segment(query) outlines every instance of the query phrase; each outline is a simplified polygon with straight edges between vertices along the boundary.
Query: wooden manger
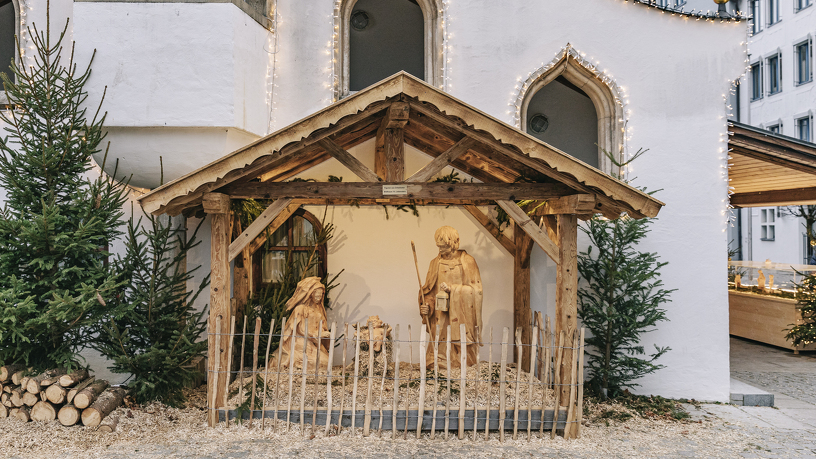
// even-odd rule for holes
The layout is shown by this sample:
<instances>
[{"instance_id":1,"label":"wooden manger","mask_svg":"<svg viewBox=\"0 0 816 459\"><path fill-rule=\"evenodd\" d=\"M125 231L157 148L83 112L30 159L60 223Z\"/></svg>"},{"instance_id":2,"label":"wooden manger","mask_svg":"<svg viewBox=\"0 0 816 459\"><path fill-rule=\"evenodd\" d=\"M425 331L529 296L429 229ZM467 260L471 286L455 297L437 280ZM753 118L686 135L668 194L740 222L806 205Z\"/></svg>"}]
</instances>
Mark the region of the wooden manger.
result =
<instances>
[{"instance_id":1,"label":"wooden manger","mask_svg":"<svg viewBox=\"0 0 816 459\"><path fill-rule=\"evenodd\" d=\"M581 393L574 381L582 379L581 355L577 350L577 222L598 213L613 220L625 213L632 218L655 217L664 203L496 119L407 74L401 72L139 198L146 213L211 217L211 269L208 362L208 396L211 426L229 417L227 388L232 362L233 317L246 303L252 275L247 273L251 254L302 205L363 206L370 205L461 206L514 258L513 327L501 342L489 342L488 365L499 362L499 383L455 374L445 374L445 395L432 388L420 366L452 368L447 363L422 361L429 345L442 350L462 343L434 342L436 330L402 328L404 343L394 355L387 355L387 366L393 367L395 376L354 373L348 382L343 369L331 368L333 382L341 378L342 394L332 394L332 410L301 400L295 409L290 405L295 383L303 394L303 386L328 375L292 372L292 365L278 363L268 379L276 379L274 409L264 411L276 425L281 415L280 399L287 399L286 420L305 424L335 423L340 427L388 430L408 436L408 430L455 431L458 436L487 427L522 432L551 428L565 416L568 438L577 435ZM556 314L553 327L537 323L540 336L534 342L535 326L530 305L530 258L535 244L556 264ZM288 180L333 157L361 181L347 182L293 182ZM272 203L246 229L237 224L230 211L231 200L251 198ZM513 238L508 237L478 205L498 205L512 218ZM432 158L420 171L405 177L405 143ZM347 150L373 138L376 142L374 171ZM554 408L551 415L541 403L522 390L537 384L554 390ZM499 399L498 404L469 404L468 399L446 391L464 379L466 392ZM432 182L433 177L450 166L474 178L468 183ZM424 390L415 401L399 398L400 380ZM343 359L353 358L358 344L343 340ZM537 200L534 212L516 205L519 200ZM519 365L523 374L514 373L510 365ZM288 388L281 396L278 379ZM489 328L482 335L500 336ZM234 296L230 292L234 273ZM235 273L229 265L235 259Z\"/></svg>"},{"instance_id":2,"label":"wooden manger","mask_svg":"<svg viewBox=\"0 0 816 459\"><path fill-rule=\"evenodd\" d=\"M398 326L392 338L386 333L363 336L344 334L331 349L344 350L343 356L330 354L331 365L311 369L307 358L303 367L282 366L267 354L258 366L258 351L254 349L252 371L218 371L231 375L232 385L224 390L229 396L224 406L212 411L213 424L239 422L249 426L258 423L273 430L297 430L303 435L336 433L345 428L364 435L419 436L424 432L475 439L488 437L489 431L498 431L503 442L506 430L512 438L562 434L566 439L579 436L583 399L583 364L583 328L568 336L562 331L558 337L542 324L541 314L536 313L531 342L522 342L520 326L511 341L509 328L502 329L501 341L483 341L481 350L488 358L468 367L463 353L461 362L428 362L425 357L427 347L450 349L452 345L467 346L466 337L454 344L449 340L440 342L422 329L417 340L399 340ZM254 334L233 330L237 343L258 342L261 330L256 326ZM528 350L532 357L526 369L512 362L512 351L518 354ZM565 355L573 357L571 365L564 369L570 377L565 381L555 379ZM381 336L381 352L375 352L374 336ZM277 341L288 336L273 332L269 335ZM332 337L337 336L338 324L331 323ZM565 387L569 398L558 397ZM489 327L486 337L496 336Z\"/></svg>"}]
</instances>

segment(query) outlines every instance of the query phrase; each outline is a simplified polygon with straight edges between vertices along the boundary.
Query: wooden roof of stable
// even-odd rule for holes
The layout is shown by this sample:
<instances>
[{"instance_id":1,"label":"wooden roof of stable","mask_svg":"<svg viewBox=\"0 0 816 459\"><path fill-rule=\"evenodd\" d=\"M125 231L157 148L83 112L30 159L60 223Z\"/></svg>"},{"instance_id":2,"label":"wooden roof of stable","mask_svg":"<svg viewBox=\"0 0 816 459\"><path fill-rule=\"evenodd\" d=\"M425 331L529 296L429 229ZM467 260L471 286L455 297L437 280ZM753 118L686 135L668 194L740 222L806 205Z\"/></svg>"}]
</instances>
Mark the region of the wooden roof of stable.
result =
<instances>
[{"instance_id":1,"label":"wooden roof of stable","mask_svg":"<svg viewBox=\"0 0 816 459\"><path fill-rule=\"evenodd\" d=\"M345 150L377 136L390 121L396 106L401 107L404 142L433 157L437 163L451 164L484 184L458 184L445 187L431 183L410 183L411 196L426 197L419 204L445 203L446 196L477 202L481 199L524 199L528 197L590 195L596 204L588 213L601 213L612 219L624 212L635 218L655 217L664 203L502 122L405 73L401 72L205 166L158 188L139 198L143 208L149 213L188 214L201 208L203 195L210 192L226 193L233 197L267 197L323 198L328 203L341 186L352 187L350 183L318 184L280 183L333 157L351 169L356 163ZM379 188L356 186L356 197L380 204L384 201ZM359 164L363 169L354 172L362 178L371 176L371 171ZM408 182L425 182L431 177L411 177ZM383 180L374 175L368 182Z\"/></svg>"},{"instance_id":2,"label":"wooden roof of stable","mask_svg":"<svg viewBox=\"0 0 816 459\"><path fill-rule=\"evenodd\" d=\"M734 194L730 197L731 204L736 207L778 206L816 203L816 144L778 134L731 120L729 124L729 145L730 155L729 184L733 189Z\"/></svg>"}]
</instances>

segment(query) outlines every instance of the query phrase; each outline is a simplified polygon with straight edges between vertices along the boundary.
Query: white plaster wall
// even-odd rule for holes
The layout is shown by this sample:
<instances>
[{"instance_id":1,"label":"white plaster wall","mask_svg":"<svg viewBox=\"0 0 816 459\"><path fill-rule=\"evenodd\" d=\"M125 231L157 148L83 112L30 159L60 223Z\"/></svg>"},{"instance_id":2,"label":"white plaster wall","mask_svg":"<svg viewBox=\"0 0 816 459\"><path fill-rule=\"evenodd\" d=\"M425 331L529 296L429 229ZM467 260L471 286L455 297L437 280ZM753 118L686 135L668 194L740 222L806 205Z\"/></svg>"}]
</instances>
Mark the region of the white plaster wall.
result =
<instances>
[{"instance_id":1,"label":"white plaster wall","mask_svg":"<svg viewBox=\"0 0 816 459\"><path fill-rule=\"evenodd\" d=\"M269 33L234 5L227 3L142 3L82 2L75 5L77 53L80 62L87 62L95 49L96 54L88 89L90 103L99 102L103 89L107 91L103 110L107 111L106 125L110 127L111 139L129 146L112 150L110 161L120 158L120 172L134 175L133 183L139 186L154 187L159 185L159 156L163 156L165 183L267 134L268 122L267 77Z\"/></svg>"}]
</instances>

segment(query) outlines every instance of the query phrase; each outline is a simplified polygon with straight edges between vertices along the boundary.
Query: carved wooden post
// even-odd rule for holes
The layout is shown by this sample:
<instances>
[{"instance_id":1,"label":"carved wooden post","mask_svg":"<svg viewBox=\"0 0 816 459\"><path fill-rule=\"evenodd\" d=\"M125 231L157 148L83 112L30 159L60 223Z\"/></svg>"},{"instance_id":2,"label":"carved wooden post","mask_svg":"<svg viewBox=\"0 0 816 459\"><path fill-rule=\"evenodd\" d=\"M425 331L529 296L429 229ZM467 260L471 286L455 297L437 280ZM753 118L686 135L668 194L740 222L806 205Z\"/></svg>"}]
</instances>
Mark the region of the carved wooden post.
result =
<instances>
[{"instance_id":1,"label":"carved wooden post","mask_svg":"<svg viewBox=\"0 0 816 459\"><path fill-rule=\"evenodd\" d=\"M557 215L560 260L557 271L556 300L556 336L563 330L569 339L565 342L570 343L574 332L577 328L577 286L578 282L577 263L577 217L573 214ZM564 352L561 364L561 400L564 407L569 399L569 380L573 363L572 352Z\"/></svg>"},{"instance_id":2,"label":"carved wooden post","mask_svg":"<svg viewBox=\"0 0 816 459\"><path fill-rule=\"evenodd\" d=\"M216 193L209 193L203 196L203 205L205 212L211 216L211 271L209 324L211 332L208 343L208 400L223 400L227 384L227 373L216 374L214 366L217 358L223 362L227 362L228 332L227 328L230 321L230 275L228 255L228 251L230 240L230 226L229 215L230 199L228 195ZM221 329L216 329L216 318L220 316ZM218 336L211 334L218 332Z\"/></svg>"},{"instance_id":3,"label":"carved wooden post","mask_svg":"<svg viewBox=\"0 0 816 459\"><path fill-rule=\"evenodd\" d=\"M531 279L530 274L530 259L533 242L531 237L515 223L514 230L514 274L513 278L514 300L514 329L522 328L522 343L531 343L531 326L532 316L530 304ZM525 347L522 357L522 362L517 362L524 368L529 368L530 349ZM513 356L517 356L517 352L513 352Z\"/></svg>"},{"instance_id":4,"label":"carved wooden post","mask_svg":"<svg viewBox=\"0 0 816 459\"><path fill-rule=\"evenodd\" d=\"M404 126L408 122L409 112L409 105L405 102L394 102L388 109L385 117L377 133L375 148L375 171L380 178L388 182L401 182L405 180L404 159Z\"/></svg>"}]
</instances>

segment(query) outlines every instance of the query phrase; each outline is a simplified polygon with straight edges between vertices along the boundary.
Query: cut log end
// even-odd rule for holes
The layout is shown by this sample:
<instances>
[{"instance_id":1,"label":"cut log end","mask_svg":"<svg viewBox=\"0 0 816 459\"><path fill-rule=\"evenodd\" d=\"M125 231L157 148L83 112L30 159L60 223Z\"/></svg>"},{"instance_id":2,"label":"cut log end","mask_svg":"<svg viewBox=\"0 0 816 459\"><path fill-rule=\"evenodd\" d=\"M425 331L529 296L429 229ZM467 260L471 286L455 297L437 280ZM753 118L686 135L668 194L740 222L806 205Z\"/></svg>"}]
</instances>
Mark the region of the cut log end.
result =
<instances>
[{"instance_id":1,"label":"cut log end","mask_svg":"<svg viewBox=\"0 0 816 459\"><path fill-rule=\"evenodd\" d=\"M97 380L77 393L72 402L79 409L84 409L92 405L99 395L102 394L109 385L108 381L102 380Z\"/></svg>"},{"instance_id":2,"label":"cut log end","mask_svg":"<svg viewBox=\"0 0 816 459\"><path fill-rule=\"evenodd\" d=\"M84 369L80 369L75 371L71 373L60 376L59 381L58 380L59 385L65 388L68 388L88 379L89 375L88 371Z\"/></svg>"},{"instance_id":3,"label":"cut log end","mask_svg":"<svg viewBox=\"0 0 816 459\"><path fill-rule=\"evenodd\" d=\"M21 421L26 422L31 422L30 407L26 406L19 407L21 408L16 408L13 417Z\"/></svg>"},{"instance_id":4,"label":"cut log end","mask_svg":"<svg viewBox=\"0 0 816 459\"><path fill-rule=\"evenodd\" d=\"M33 406L30 413L32 421L48 422L52 421L56 419L57 413L54 407L50 402L46 401L40 401Z\"/></svg>"},{"instance_id":5,"label":"cut log end","mask_svg":"<svg viewBox=\"0 0 816 459\"><path fill-rule=\"evenodd\" d=\"M55 404L61 404L65 401L68 391L69 390L59 384L55 384L48 387L45 392L45 395L48 401Z\"/></svg>"},{"instance_id":6,"label":"cut log end","mask_svg":"<svg viewBox=\"0 0 816 459\"><path fill-rule=\"evenodd\" d=\"M71 404L69 404L62 407L59 411L57 417L60 423L64 426L73 426L79 421L80 417L80 411L76 407Z\"/></svg>"},{"instance_id":7,"label":"cut log end","mask_svg":"<svg viewBox=\"0 0 816 459\"><path fill-rule=\"evenodd\" d=\"M111 433L115 432L118 425L119 416L112 415L114 416L109 416L103 420L98 429L98 431L107 433Z\"/></svg>"}]
</instances>

